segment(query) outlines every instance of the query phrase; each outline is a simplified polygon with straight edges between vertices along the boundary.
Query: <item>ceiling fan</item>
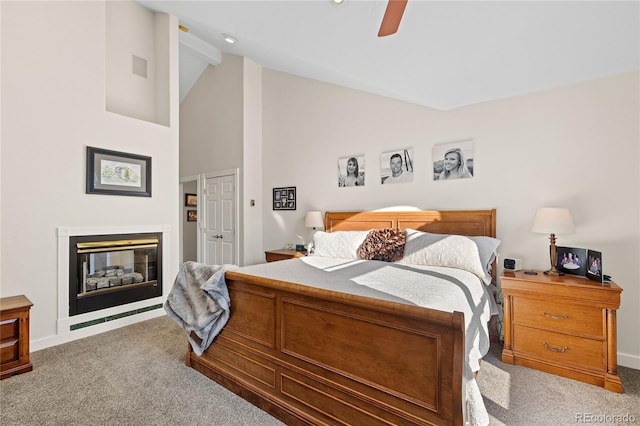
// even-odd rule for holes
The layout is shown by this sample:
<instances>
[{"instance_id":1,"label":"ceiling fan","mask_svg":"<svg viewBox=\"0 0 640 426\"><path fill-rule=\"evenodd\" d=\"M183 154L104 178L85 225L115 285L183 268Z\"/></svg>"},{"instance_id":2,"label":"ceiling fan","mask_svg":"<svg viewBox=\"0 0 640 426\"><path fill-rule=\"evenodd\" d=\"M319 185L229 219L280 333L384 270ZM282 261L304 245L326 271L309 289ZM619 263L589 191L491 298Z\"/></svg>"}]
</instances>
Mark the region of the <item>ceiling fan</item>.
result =
<instances>
[{"instance_id":1,"label":"ceiling fan","mask_svg":"<svg viewBox=\"0 0 640 426\"><path fill-rule=\"evenodd\" d=\"M387 6L380 28L378 35L380 37L391 35L397 32L402 17L408 0L389 0Z\"/></svg>"}]
</instances>

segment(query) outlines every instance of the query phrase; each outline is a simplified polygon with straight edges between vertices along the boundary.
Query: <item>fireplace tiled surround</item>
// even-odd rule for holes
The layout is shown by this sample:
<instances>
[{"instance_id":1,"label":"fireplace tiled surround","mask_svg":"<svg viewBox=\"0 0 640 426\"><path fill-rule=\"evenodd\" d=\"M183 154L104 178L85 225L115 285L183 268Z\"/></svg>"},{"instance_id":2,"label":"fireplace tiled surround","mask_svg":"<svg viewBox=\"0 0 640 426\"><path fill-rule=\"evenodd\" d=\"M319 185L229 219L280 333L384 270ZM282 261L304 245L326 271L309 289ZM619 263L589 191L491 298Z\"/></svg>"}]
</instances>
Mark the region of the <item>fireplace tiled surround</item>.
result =
<instances>
[{"instance_id":1,"label":"fireplace tiled surround","mask_svg":"<svg viewBox=\"0 0 640 426\"><path fill-rule=\"evenodd\" d=\"M172 278L170 274L170 228L167 224L157 226L113 227L58 227L58 304L57 335L44 341L34 341L32 350L37 350L53 345L67 342L156 317L164 315L162 305L172 282ZM69 292L70 242L71 237L95 235L137 234L140 233L162 233L162 265L163 287L161 296L71 316L69 312L70 297Z\"/></svg>"}]
</instances>

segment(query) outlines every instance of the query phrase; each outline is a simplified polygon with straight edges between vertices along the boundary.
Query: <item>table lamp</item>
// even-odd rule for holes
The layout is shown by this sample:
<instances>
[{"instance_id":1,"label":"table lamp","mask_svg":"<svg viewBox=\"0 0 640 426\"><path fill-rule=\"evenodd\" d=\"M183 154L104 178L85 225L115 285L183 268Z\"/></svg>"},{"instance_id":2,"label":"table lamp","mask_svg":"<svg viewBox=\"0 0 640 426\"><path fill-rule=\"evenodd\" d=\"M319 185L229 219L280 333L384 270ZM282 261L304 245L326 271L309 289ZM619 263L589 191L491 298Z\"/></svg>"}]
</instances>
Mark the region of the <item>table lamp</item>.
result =
<instances>
[{"instance_id":1,"label":"table lamp","mask_svg":"<svg viewBox=\"0 0 640 426\"><path fill-rule=\"evenodd\" d=\"M564 273L557 270L556 266L557 262L556 249L556 234L570 234L575 232L574 224L570 213L567 208L539 208L534 219L532 227L532 232L550 234L550 254L551 268L543 273L556 276L564 275Z\"/></svg>"},{"instance_id":2,"label":"table lamp","mask_svg":"<svg viewBox=\"0 0 640 426\"><path fill-rule=\"evenodd\" d=\"M324 224L323 217L320 211L310 211L306 213L305 220L305 227L309 228L313 228L313 232L314 234L317 228L324 228ZM309 249L308 245L304 245L300 246L296 246L296 250L301 251Z\"/></svg>"},{"instance_id":3,"label":"table lamp","mask_svg":"<svg viewBox=\"0 0 640 426\"><path fill-rule=\"evenodd\" d=\"M324 228L324 223L322 215L320 211L308 211L305 217L305 227L312 228L316 231L316 228Z\"/></svg>"}]
</instances>

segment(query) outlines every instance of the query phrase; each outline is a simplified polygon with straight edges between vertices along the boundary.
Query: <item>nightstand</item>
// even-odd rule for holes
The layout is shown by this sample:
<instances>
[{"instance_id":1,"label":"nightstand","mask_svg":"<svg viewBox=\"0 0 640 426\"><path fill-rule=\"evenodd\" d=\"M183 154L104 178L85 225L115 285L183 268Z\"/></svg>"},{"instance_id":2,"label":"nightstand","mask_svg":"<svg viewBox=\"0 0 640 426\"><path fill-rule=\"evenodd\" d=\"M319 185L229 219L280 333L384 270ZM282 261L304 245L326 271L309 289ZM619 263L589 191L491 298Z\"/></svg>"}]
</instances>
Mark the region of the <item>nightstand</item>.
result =
<instances>
[{"instance_id":1,"label":"nightstand","mask_svg":"<svg viewBox=\"0 0 640 426\"><path fill-rule=\"evenodd\" d=\"M306 256L306 253L294 250L281 249L279 250L271 250L265 251L266 262L271 262L290 259L300 257Z\"/></svg>"},{"instance_id":2,"label":"nightstand","mask_svg":"<svg viewBox=\"0 0 640 426\"><path fill-rule=\"evenodd\" d=\"M528 275L521 271L505 271L500 278L504 300L504 348L502 354L502 362L524 366L603 387L608 390L621 393L622 385L617 372L617 346L616 311L619 307L622 289L613 282L602 284L575 275L549 276L540 271L535 275Z\"/></svg>"},{"instance_id":3,"label":"nightstand","mask_svg":"<svg viewBox=\"0 0 640 426\"><path fill-rule=\"evenodd\" d=\"M30 309L33 304L29 299L22 295L9 297L0 298L0 351L1 355L0 366L0 379L4 379L16 374L32 371L33 367L30 361L29 338L29 317Z\"/></svg>"}]
</instances>

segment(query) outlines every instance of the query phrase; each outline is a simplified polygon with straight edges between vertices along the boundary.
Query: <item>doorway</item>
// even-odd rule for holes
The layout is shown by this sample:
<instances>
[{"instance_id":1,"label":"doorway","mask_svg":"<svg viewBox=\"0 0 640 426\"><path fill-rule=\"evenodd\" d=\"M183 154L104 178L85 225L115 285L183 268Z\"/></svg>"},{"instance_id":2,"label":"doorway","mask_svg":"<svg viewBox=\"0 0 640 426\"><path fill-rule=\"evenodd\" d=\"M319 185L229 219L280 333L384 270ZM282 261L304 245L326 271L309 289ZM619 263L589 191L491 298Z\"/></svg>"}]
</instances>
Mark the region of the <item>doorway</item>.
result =
<instances>
[{"instance_id":1,"label":"doorway","mask_svg":"<svg viewBox=\"0 0 640 426\"><path fill-rule=\"evenodd\" d=\"M180 178L180 197L179 201L180 209L180 262L181 264L187 261L199 261L199 233L197 217L198 217L198 208L197 204L194 206L187 202L188 196L195 195L197 201L200 190L200 175L197 175ZM188 197L191 201L194 198ZM196 220L194 220L194 210Z\"/></svg>"},{"instance_id":2,"label":"doorway","mask_svg":"<svg viewBox=\"0 0 640 426\"><path fill-rule=\"evenodd\" d=\"M210 265L239 264L239 239L238 230L239 226L238 211L238 174L237 170L232 170L208 173L203 174L202 186L203 190L201 213L202 217L201 226L202 256L203 262Z\"/></svg>"},{"instance_id":3,"label":"doorway","mask_svg":"<svg viewBox=\"0 0 640 426\"><path fill-rule=\"evenodd\" d=\"M211 172L180 178L180 203L181 207L180 230L180 255L181 263L188 261L195 261L211 265L234 264L239 264L240 255L239 238L239 198L238 191L239 169L233 169L215 172ZM196 205L187 202L187 197L195 194L197 201Z\"/></svg>"}]
</instances>

